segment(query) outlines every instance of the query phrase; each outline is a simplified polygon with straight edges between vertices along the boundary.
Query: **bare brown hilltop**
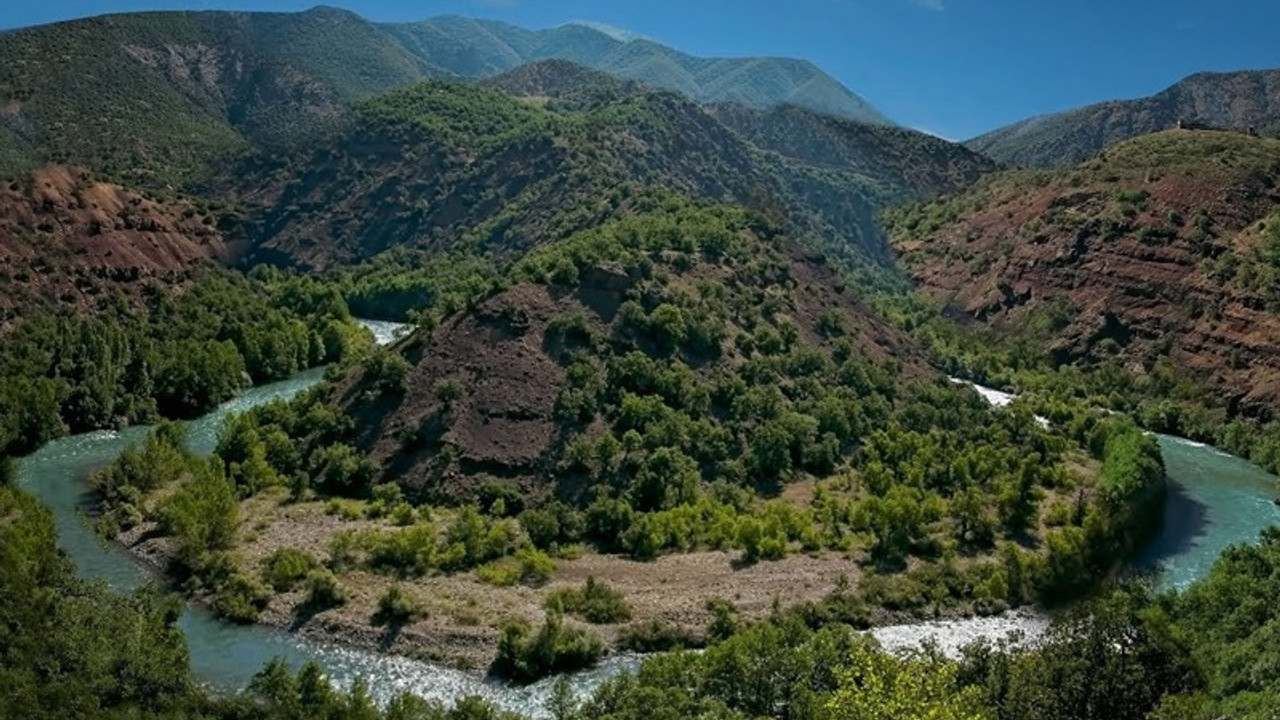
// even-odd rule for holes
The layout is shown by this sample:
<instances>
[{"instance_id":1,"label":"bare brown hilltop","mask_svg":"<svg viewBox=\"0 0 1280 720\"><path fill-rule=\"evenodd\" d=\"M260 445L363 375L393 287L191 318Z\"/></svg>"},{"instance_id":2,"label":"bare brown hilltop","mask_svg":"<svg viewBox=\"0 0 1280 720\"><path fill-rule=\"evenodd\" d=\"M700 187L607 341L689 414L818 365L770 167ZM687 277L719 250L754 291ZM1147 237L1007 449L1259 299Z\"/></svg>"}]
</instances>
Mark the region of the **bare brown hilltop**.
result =
<instances>
[{"instance_id":1,"label":"bare brown hilltop","mask_svg":"<svg viewBox=\"0 0 1280 720\"><path fill-rule=\"evenodd\" d=\"M1221 392L1230 407L1269 418L1280 408L1280 311L1275 283L1280 244L1280 142L1237 133L1176 130L1120 144L1071 170L1013 172L992 176L956 197L888 214L890 233L904 269L953 314L1017 337L1042 333L1057 362L1095 362L1117 356L1138 372L1165 358Z\"/></svg>"},{"instance_id":2,"label":"bare brown hilltop","mask_svg":"<svg viewBox=\"0 0 1280 720\"><path fill-rule=\"evenodd\" d=\"M89 308L107 296L112 288L139 289L148 279L172 283L188 277L206 263L231 261L238 249L220 233L212 212L186 201L162 199L97 180L79 169L50 165L34 172L25 180L0 185L0 316L7 316L26 303L55 302Z\"/></svg>"}]
</instances>

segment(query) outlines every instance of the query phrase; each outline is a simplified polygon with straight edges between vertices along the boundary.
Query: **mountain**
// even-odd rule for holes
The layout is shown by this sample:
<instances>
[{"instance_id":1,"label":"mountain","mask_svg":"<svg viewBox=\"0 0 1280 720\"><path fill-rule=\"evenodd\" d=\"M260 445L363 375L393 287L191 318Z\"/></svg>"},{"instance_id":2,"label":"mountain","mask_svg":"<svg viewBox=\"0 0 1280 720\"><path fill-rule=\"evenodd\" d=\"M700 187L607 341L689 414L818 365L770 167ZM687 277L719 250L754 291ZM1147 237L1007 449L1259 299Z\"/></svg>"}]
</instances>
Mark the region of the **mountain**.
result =
<instances>
[{"instance_id":1,"label":"mountain","mask_svg":"<svg viewBox=\"0 0 1280 720\"><path fill-rule=\"evenodd\" d=\"M497 22L446 15L418 23L383 26L425 62L465 77L476 78L500 73L530 62L551 59L567 60L625 78L681 93L700 102L732 102L760 108L789 104L861 122L888 125L893 123L866 102L809 62L783 58L701 58L685 54L649 40L592 23L573 23L546 30L532 31Z\"/></svg>"},{"instance_id":2,"label":"mountain","mask_svg":"<svg viewBox=\"0 0 1280 720\"><path fill-rule=\"evenodd\" d=\"M1113 361L1142 375L1158 376L1166 368L1212 390L1228 409L1267 418L1280 406L1280 291L1280 141L1227 132L1175 130L1126 141L1073 168L1053 171L1013 171L989 176L959 196L888 213L886 223L902 267L953 314L1036 346L1049 348L1057 364L1092 365Z\"/></svg>"},{"instance_id":3,"label":"mountain","mask_svg":"<svg viewBox=\"0 0 1280 720\"><path fill-rule=\"evenodd\" d=\"M1201 74L1191 76L1155 95L1143 99L1107 102L1061 113L1032 118L986 134L965 143L968 147L1009 165L1037 167L1066 167L1082 161L1108 145L1119 141L1176 127L1180 121L1223 129L1246 130L1251 127L1261 130L1280 123L1280 70Z\"/></svg>"},{"instance_id":4,"label":"mountain","mask_svg":"<svg viewBox=\"0 0 1280 720\"><path fill-rule=\"evenodd\" d=\"M870 130L852 123L826 127L826 142L840 145L846 154L816 163L757 146L716 118L718 113L737 117L757 110L709 110L675 93L658 91L558 60L525 66L479 85L427 83L366 100L346 132L308 152L276 160L257 159L235 172L228 194L256 220L257 260L319 268L365 260L396 246L441 250L465 246L481 252L514 255L629 209L644 187L664 187L693 197L742 204L786 216L798 231L859 266L887 267L888 254L874 214L888 202L921 197L991 169L989 161L961 148L910 131ZM758 116L753 126L761 137L786 135L790 115ZM930 162L945 167L946 181L931 177ZM805 121L821 124L810 112Z\"/></svg>"},{"instance_id":5,"label":"mountain","mask_svg":"<svg viewBox=\"0 0 1280 720\"><path fill-rule=\"evenodd\" d=\"M254 148L272 148L304 142L336 127L350 102L444 72L429 67L377 27L349 12L320 8L299 14L205 12L177 12L112 15L0 33L0 175L12 175L51 160L89 167L131 184L178 185L207 178L213 161Z\"/></svg>"},{"instance_id":6,"label":"mountain","mask_svg":"<svg viewBox=\"0 0 1280 720\"><path fill-rule=\"evenodd\" d=\"M572 24L538 32L493 22L449 16L407 25L375 25L348 11L319 7L302 13L156 12L103 16L0 33L0 177L19 176L48 161L86 167L129 185L196 188L239 153L294 148L341 129L351 103L428 78L485 78L537 60L559 57L661 88L676 90L699 102L735 102L757 107L791 104L865 122L888 124L888 120L809 62L771 58L695 58L650 41L589 24Z\"/></svg>"}]
</instances>

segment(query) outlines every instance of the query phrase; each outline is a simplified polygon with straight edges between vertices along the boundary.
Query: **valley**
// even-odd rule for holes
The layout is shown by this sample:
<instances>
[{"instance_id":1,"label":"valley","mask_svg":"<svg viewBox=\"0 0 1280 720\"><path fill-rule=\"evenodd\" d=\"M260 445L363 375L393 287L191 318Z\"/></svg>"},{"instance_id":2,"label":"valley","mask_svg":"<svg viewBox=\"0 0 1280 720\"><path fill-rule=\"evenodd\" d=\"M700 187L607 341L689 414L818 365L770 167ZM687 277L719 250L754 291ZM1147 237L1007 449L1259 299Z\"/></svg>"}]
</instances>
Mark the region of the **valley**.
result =
<instances>
[{"instance_id":1,"label":"valley","mask_svg":"<svg viewBox=\"0 0 1280 720\"><path fill-rule=\"evenodd\" d=\"M962 718L966 720L1262 720L1280 701L1273 679L1279 470L1280 156L1272 71L1195 75L1159 95L1039 118L960 144L901 126L807 60L697 57L600 23L572 22L541 31L455 15L393 24L322 6L302 13L131 12L0 32L0 717L156 720L742 718Z\"/></svg>"}]
</instances>

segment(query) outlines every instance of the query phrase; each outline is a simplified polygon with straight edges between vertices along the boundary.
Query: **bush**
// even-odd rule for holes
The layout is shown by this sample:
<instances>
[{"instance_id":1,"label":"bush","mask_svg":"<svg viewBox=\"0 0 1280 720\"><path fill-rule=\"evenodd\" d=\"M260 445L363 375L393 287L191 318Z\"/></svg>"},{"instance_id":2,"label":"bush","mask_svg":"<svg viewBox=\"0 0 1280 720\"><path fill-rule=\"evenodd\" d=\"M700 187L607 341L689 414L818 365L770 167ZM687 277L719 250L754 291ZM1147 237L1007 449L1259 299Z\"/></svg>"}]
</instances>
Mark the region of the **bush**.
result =
<instances>
[{"instance_id":1,"label":"bush","mask_svg":"<svg viewBox=\"0 0 1280 720\"><path fill-rule=\"evenodd\" d=\"M319 451L313 461L321 486L328 491L349 496L360 496L366 491L376 471L371 461L354 448L348 445L340 443L325 448Z\"/></svg>"},{"instance_id":2,"label":"bush","mask_svg":"<svg viewBox=\"0 0 1280 720\"><path fill-rule=\"evenodd\" d=\"M422 615L423 610L417 601L412 598L398 585L392 585L379 599L378 608L372 619L374 626L400 626L413 621Z\"/></svg>"},{"instance_id":3,"label":"bush","mask_svg":"<svg viewBox=\"0 0 1280 720\"><path fill-rule=\"evenodd\" d=\"M530 540L537 548L544 550L551 549L559 538L561 531L560 523L554 512L544 509L532 509L526 511L519 516L519 520Z\"/></svg>"},{"instance_id":4,"label":"bush","mask_svg":"<svg viewBox=\"0 0 1280 720\"><path fill-rule=\"evenodd\" d=\"M585 628L565 624L561 614L548 612L544 625L536 632L525 622L510 623L502 629L493 670L498 675L520 682L531 682L550 674L574 671L593 666L605 653L605 644L598 635Z\"/></svg>"},{"instance_id":5,"label":"bush","mask_svg":"<svg viewBox=\"0 0 1280 720\"><path fill-rule=\"evenodd\" d=\"M407 376L412 368L406 359L396 352L383 348L373 348L364 359L362 364L366 377L380 393L398 395L404 394L407 388Z\"/></svg>"},{"instance_id":6,"label":"bush","mask_svg":"<svg viewBox=\"0 0 1280 720\"><path fill-rule=\"evenodd\" d=\"M309 573L306 578L305 585L307 593L306 600L307 605L317 610L327 609L340 606L347 602L347 592L340 584L332 572L326 570L318 569Z\"/></svg>"},{"instance_id":7,"label":"bush","mask_svg":"<svg viewBox=\"0 0 1280 720\"><path fill-rule=\"evenodd\" d=\"M263 562L262 574L263 580L267 583L277 592L289 592L312 571L320 565L314 557L304 551L292 548L279 548Z\"/></svg>"},{"instance_id":8,"label":"bush","mask_svg":"<svg viewBox=\"0 0 1280 720\"><path fill-rule=\"evenodd\" d=\"M372 487L370 501L366 509L367 516L374 519L385 517L394 516L398 513L403 513L401 507L408 507L411 515L413 510L405 501L402 490L398 484L391 482L377 485Z\"/></svg>"},{"instance_id":9,"label":"bush","mask_svg":"<svg viewBox=\"0 0 1280 720\"><path fill-rule=\"evenodd\" d=\"M604 582L589 577L581 589L560 589L548 595L545 605L549 611L557 609L580 617L588 622L595 624L610 624L624 622L631 619L632 610L621 593Z\"/></svg>"},{"instance_id":10,"label":"bush","mask_svg":"<svg viewBox=\"0 0 1280 720\"><path fill-rule=\"evenodd\" d=\"M160 506L161 529L178 540L180 560L190 566L198 565L204 553L228 548L233 544L238 523L238 507L233 483L224 476L220 460L193 469L193 474L177 492L167 498Z\"/></svg>"},{"instance_id":11,"label":"bush","mask_svg":"<svg viewBox=\"0 0 1280 720\"><path fill-rule=\"evenodd\" d=\"M645 623L633 624L623 629L618 638L618 644L621 649L639 653L665 652L679 649L699 647L702 643L696 635L672 623L655 619Z\"/></svg>"},{"instance_id":12,"label":"bush","mask_svg":"<svg viewBox=\"0 0 1280 720\"><path fill-rule=\"evenodd\" d=\"M456 402L464 396L465 390L461 383L453 379L444 379L437 382L434 389L436 397L446 408L450 408Z\"/></svg>"},{"instance_id":13,"label":"bush","mask_svg":"<svg viewBox=\"0 0 1280 720\"><path fill-rule=\"evenodd\" d=\"M554 572L556 563L551 557L534 548L526 547L517 552L515 556L502 558L477 568L477 576L481 581L491 585L502 587L514 585L518 583L531 586L538 586L546 583Z\"/></svg>"},{"instance_id":14,"label":"bush","mask_svg":"<svg viewBox=\"0 0 1280 720\"><path fill-rule=\"evenodd\" d=\"M713 619L708 628L707 634L709 642L716 642L728 639L738 631L740 624L738 612L734 605L727 600L720 598L709 598L705 604L706 609L713 614Z\"/></svg>"},{"instance_id":15,"label":"bush","mask_svg":"<svg viewBox=\"0 0 1280 720\"><path fill-rule=\"evenodd\" d=\"M216 614L231 621L241 623L254 623L270 601L271 593L269 588L252 577L236 572L218 588L213 597L211 605Z\"/></svg>"}]
</instances>

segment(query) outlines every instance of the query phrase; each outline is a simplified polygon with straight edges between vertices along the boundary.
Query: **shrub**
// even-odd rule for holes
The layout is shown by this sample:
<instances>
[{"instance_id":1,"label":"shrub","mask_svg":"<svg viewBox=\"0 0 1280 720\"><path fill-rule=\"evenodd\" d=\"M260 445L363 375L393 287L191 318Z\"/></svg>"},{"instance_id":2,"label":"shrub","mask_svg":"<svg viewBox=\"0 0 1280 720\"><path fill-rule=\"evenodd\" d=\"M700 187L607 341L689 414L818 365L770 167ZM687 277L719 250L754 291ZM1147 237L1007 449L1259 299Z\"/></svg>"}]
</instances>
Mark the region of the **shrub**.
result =
<instances>
[{"instance_id":1,"label":"shrub","mask_svg":"<svg viewBox=\"0 0 1280 720\"><path fill-rule=\"evenodd\" d=\"M465 392L464 388L461 383L453 379L443 379L436 383L434 390L437 399L447 408L452 407L454 403L461 399Z\"/></svg>"},{"instance_id":2,"label":"shrub","mask_svg":"<svg viewBox=\"0 0 1280 720\"><path fill-rule=\"evenodd\" d=\"M596 581L594 577L589 577L581 589L561 589L550 594L546 601L546 606L549 611L558 608L564 612L578 616L592 624L608 624L624 622L631 619L632 611L621 592L601 581Z\"/></svg>"},{"instance_id":3,"label":"shrub","mask_svg":"<svg viewBox=\"0 0 1280 720\"><path fill-rule=\"evenodd\" d=\"M350 445L339 443L325 448L319 451L313 461L321 484L326 490L345 495L362 495L375 475L375 469L371 461Z\"/></svg>"},{"instance_id":4,"label":"shrub","mask_svg":"<svg viewBox=\"0 0 1280 720\"><path fill-rule=\"evenodd\" d=\"M403 394L407 388L407 377L411 367L407 360L396 352L383 348L373 348L364 359L362 364L366 377L378 392L385 394Z\"/></svg>"},{"instance_id":5,"label":"shrub","mask_svg":"<svg viewBox=\"0 0 1280 720\"><path fill-rule=\"evenodd\" d=\"M238 507L233 484L224 476L220 460L196 467L192 475L177 492L167 498L160 506L161 527L164 532L178 540L180 559L189 566L199 564L201 556L208 552L229 548L233 543L238 522Z\"/></svg>"},{"instance_id":6,"label":"shrub","mask_svg":"<svg viewBox=\"0 0 1280 720\"><path fill-rule=\"evenodd\" d=\"M519 520L525 532L533 544L540 549L546 550L551 548L559 538L561 530L560 524L555 513L546 509L532 509L526 511L519 516Z\"/></svg>"},{"instance_id":7,"label":"shrub","mask_svg":"<svg viewBox=\"0 0 1280 720\"><path fill-rule=\"evenodd\" d=\"M291 590L313 570L317 568L319 564L314 557L304 551L293 548L279 548L263 562L262 574L263 580L278 592L286 592Z\"/></svg>"},{"instance_id":8,"label":"shrub","mask_svg":"<svg viewBox=\"0 0 1280 720\"><path fill-rule=\"evenodd\" d=\"M498 646L498 654L493 667L495 673L519 682L531 682L550 674L573 671L593 666L603 656L605 649L604 641L596 634L585 628L565 624L562 615L553 612L547 614L545 624L535 632L527 623L518 621L506 625L502 630Z\"/></svg>"},{"instance_id":9,"label":"shrub","mask_svg":"<svg viewBox=\"0 0 1280 720\"><path fill-rule=\"evenodd\" d=\"M358 543L367 553L367 565L370 569L403 577L421 576L436 567L438 556L438 545L436 530L430 525L423 524L401 530L362 533L358 538Z\"/></svg>"},{"instance_id":10,"label":"shrub","mask_svg":"<svg viewBox=\"0 0 1280 720\"><path fill-rule=\"evenodd\" d=\"M699 647L702 643L696 635L672 623L655 619L645 623L633 624L623 629L618 638L618 644L621 649L639 653L665 652L678 649Z\"/></svg>"},{"instance_id":11,"label":"shrub","mask_svg":"<svg viewBox=\"0 0 1280 720\"><path fill-rule=\"evenodd\" d=\"M705 604L706 609L713 614L713 619L708 628L707 634L709 641L714 642L725 640L733 636L738 630L740 625L738 611L730 601L720 598L709 598Z\"/></svg>"},{"instance_id":12,"label":"shrub","mask_svg":"<svg viewBox=\"0 0 1280 720\"><path fill-rule=\"evenodd\" d=\"M347 593L332 572L326 570L318 569L309 573L306 578L305 585L307 592L306 601L307 605L318 610L341 606L347 602Z\"/></svg>"},{"instance_id":13,"label":"shrub","mask_svg":"<svg viewBox=\"0 0 1280 720\"><path fill-rule=\"evenodd\" d=\"M370 501L365 513L371 518L378 518L390 516L407 504L404 499L403 492L399 485L393 482L372 486Z\"/></svg>"},{"instance_id":14,"label":"shrub","mask_svg":"<svg viewBox=\"0 0 1280 720\"><path fill-rule=\"evenodd\" d=\"M380 597L377 610L372 618L372 623L376 626L398 626L406 624L422 616L423 610L419 603L412 598L397 584L392 586Z\"/></svg>"},{"instance_id":15,"label":"shrub","mask_svg":"<svg viewBox=\"0 0 1280 720\"><path fill-rule=\"evenodd\" d=\"M514 585L518 583L533 586L538 586L546 583L555 571L555 561L549 556L535 548L527 547L517 552L515 556L502 558L479 567L476 572L478 579L488 584L501 587Z\"/></svg>"},{"instance_id":16,"label":"shrub","mask_svg":"<svg viewBox=\"0 0 1280 720\"><path fill-rule=\"evenodd\" d=\"M405 503L396 506L390 514L389 518L393 524L402 527L406 527L414 524L417 520L417 513L411 505Z\"/></svg>"},{"instance_id":17,"label":"shrub","mask_svg":"<svg viewBox=\"0 0 1280 720\"><path fill-rule=\"evenodd\" d=\"M235 572L215 591L211 605L216 614L233 622L246 623L254 623L270 601L271 592L264 584L243 573Z\"/></svg>"}]
</instances>

